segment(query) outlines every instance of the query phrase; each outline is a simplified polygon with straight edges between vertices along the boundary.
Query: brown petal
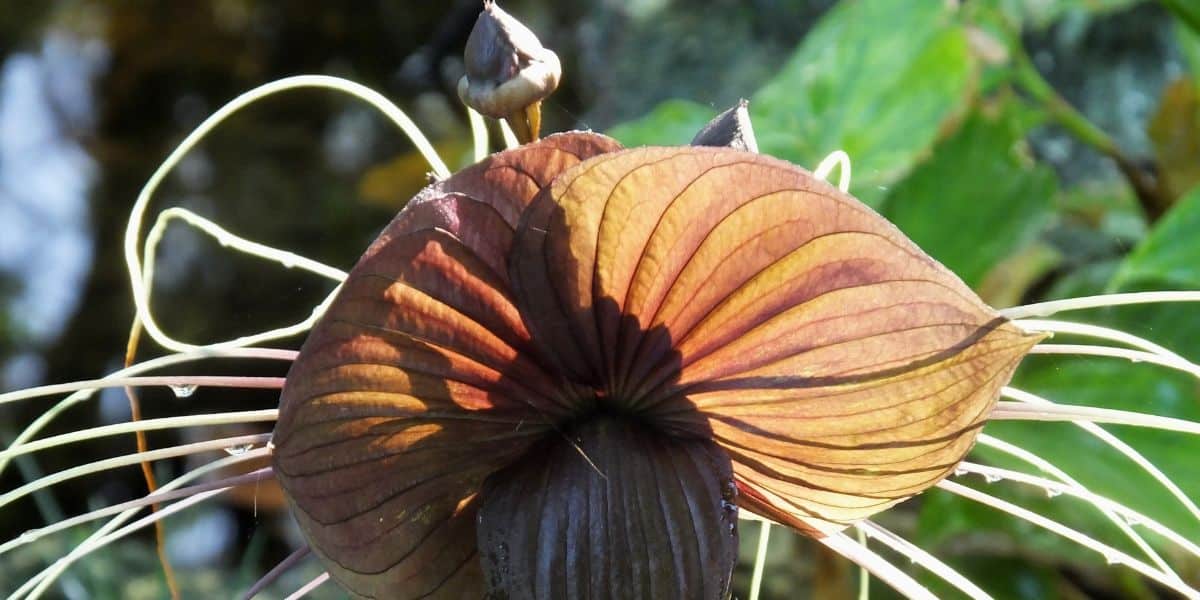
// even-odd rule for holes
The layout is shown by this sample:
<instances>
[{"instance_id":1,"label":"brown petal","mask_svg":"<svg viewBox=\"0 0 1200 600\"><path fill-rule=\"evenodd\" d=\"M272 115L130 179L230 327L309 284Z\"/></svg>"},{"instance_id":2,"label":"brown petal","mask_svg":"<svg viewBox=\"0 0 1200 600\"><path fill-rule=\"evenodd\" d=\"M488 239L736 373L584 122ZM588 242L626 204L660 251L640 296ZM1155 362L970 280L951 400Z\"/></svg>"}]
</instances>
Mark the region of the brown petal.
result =
<instances>
[{"instance_id":1,"label":"brown petal","mask_svg":"<svg viewBox=\"0 0 1200 600\"><path fill-rule=\"evenodd\" d=\"M605 136L587 132L570 132L551 135L536 143L492 155L480 162L460 171L434 188L440 193L457 192L493 206L511 226L515 227L522 211L539 191L563 171L591 157L618 150L622 147L614 140Z\"/></svg>"},{"instance_id":2,"label":"brown petal","mask_svg":"<svg viewBox=\"0 0 1200 600\"><path fill-rule=\"evenodd\" d=\"M307 340L288 376L274 438L274 467L309 543L333 578L352 593L365 597L480 596L482 585L475 547L476 497L485 478L523 454L577 407L566 386L530 353L531 337L513 303L505 261L517 216L541 187L562 170L590 156L616 147L615 142L594 134L571 133L496 155L426 189L390 224L353 269L338 296Z\"/></svg>"},{"instance_id":3,"label":"brown petal","mask_svg":"<svg viewBox=\"0 0 1200 600\"><path fill-rule=\"evenodd\" d=\"M727 457L711 441L670 439L633 422L602 418L589 421L566 439L552 439L514 467L489 477L482 495L478 542L487 583L493 597L539 599L574 598L728 598L731 573L737 554L735 488Z\"/></svg>"},{"instance_id":4,"label":"brown petal","mask_svg":"<svg viewBox=\"0 0 1200 600\"><path fill-rule=\"evenodd\" d=\"M775 159L725 149L687 147L637 149L602 156L565 172L531 205L514 238L510 271L516 298L535 346L562 352L561 362L573 377L607 390L612 400L668 431L714 436L730 454L748 505L803 529L827 531L877 512L936 483L965 455L986 415L1020 358L1040 338L1021 332L980 301L957 277L933 260L871 209L800 169Z\"/></svg>"}]
</instances>

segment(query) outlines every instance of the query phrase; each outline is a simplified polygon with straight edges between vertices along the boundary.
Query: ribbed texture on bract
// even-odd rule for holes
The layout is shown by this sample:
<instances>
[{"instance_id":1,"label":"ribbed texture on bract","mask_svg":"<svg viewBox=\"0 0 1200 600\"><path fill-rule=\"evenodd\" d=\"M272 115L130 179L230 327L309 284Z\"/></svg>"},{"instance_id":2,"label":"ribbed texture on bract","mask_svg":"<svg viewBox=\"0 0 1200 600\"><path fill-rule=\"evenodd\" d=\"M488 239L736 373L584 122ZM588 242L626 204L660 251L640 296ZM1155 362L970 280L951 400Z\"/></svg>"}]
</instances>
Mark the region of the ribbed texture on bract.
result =
<instances>
[{"instance_id":1,"label":"ribbed texture on bract","mask_svg":"<svg viewBox=\"0 0 1200 600\"><path fill-rule=\"evenodd\" d=\"M304 532L334 578L355 594L372 597L479 597L485 586L477 549L476 514L508 515L514 535L526 535L548 517L555 532L583 536L579 517L565 508L582 501L555 473L581 481L587 470L563 457L588 455L588 447L561 446L578 433L617 474L586 481L589 496L638 505L587 507L588 526L635 531L615 517L659 519L642 527L644 548L677 547L673 532L683 513L640 505L653 496L672 507L718 501L705 488L725 475L692 469L673 489L656 477L700 453L731 469L741 506L817 536L880 511L937 483L964 457L1018 361L1037 340L1008 323L874 211L789 163L733 149L692 147L621 150L604 136L572 132L499 154L421 192L372 245L306 343L287 380L276 437L276 467ZM604 558L590 551L576 556L538 540L520 543L523 555L507 557L510 575L491 579L494 593L583 595L603 582L577 588L557 565L599 565ZM713 521L703 522L698 547L677 546L687 556L723 556ZM670 590L712 590L711 581L682 561ZM542 482L543 514L513 502L534 480ZM645 597L645 588L612 588L612 597ZM628 541L606 545L606 552L634 552ZM596 441L634 436L626 449ZM488 525L487 545L503 543L498 528ZM482 482L506 468L516 480ZM590 423L602 421L608 434L593 434Z\"/></svg>"}]
</instances>

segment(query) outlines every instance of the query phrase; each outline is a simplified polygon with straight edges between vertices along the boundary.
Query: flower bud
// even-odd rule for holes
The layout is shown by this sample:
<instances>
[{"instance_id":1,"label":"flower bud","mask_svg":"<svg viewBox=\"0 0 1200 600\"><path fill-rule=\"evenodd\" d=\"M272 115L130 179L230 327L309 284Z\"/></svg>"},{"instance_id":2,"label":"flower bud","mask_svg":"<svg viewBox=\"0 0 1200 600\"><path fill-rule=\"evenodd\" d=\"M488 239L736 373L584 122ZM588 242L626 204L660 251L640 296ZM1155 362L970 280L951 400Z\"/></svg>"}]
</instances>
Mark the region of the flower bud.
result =
<instances>
[{"instance_id":1,"label":"flower bud","mask_svg":"<svg viewBox=\"0 0 1200 600\"><path fill-rule=\"evenodd\" d=\"M543 47L532 31L502 9L493 1L487 0L468 39L464 54L466 73L458 85L458 93L465 104L487 116L507 119L523 143L537 138L540 127L540 101L552 93L557 87L561 73L561 65L555 53Z\"/></svg>"}]
</instances>

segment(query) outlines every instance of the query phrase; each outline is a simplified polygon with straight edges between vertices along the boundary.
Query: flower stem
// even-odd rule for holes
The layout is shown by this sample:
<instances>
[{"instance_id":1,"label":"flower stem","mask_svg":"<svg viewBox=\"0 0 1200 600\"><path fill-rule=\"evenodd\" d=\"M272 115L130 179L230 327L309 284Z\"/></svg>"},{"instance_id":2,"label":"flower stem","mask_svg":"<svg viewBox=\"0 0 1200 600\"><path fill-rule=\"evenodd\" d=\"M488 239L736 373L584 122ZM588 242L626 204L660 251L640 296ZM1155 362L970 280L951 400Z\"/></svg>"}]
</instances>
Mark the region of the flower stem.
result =
<instances>
[{"instance_id":1,"label":"flower stem","mask_svg":"<svg viewBox=\"0 0 1200 600\"><path fill-rule=\"evenodd\" d=\"M1090 121L1059 94L1036 68L1019 42L1014 35L1013 70L1016 81L1046 112L1056 122L1077 139L1112 159L1131 186L1149 222L1155 222L1170 207L1171 200L1152 174L1123 153L1112 137Z\"/></svg>"},{"instance_id":2,"label":"flower stem","mask_svg":"<svg viewBox=\"0 0 1200 600\"><path fill-rule=\"evenodd\" d=\"M769 539L771 523L764 521L761 525L750 586L749 600L758 600L760 593Z\"/></svg>"}]
</instances>

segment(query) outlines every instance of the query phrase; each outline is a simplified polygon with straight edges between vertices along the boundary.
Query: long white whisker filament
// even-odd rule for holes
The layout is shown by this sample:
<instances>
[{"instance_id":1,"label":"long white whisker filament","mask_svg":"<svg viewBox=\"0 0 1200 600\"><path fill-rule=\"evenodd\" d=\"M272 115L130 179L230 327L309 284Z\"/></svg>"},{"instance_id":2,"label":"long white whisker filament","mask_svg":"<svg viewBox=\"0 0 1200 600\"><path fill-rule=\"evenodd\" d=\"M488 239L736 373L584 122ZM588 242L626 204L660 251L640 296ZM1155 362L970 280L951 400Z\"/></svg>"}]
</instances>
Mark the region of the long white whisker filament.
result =
<instances>
[{"instance_id":1,"label":"long white whisker filament","mask_svg":"<svg viewBox=\"0 0 1200 600\"><path fill-rule=\"evenodd\" d=\"M150 275L153 258L170 222L177 219L213 238L219 245L233 249L243 254L260 258L288 268L303 270L339 283L345 280L348 274L342 270L298 254L269 246L235 235L216 223L183 207L170 207L160 212L147 235L144 250L146 279L153 279Z\"/></svg>"},{"instance_id":2,"label":"long white whisker filament","mask_svg":"<svg viewBox=\"0 0 1200 600\"><path fill-rule=\"evenodd\" d=\"M1196 518L1200 521L1200 507L1170 478L1141 453L1123 441L1094 423L1075 421L1074 424L1107 444L1128 458L1162 485ZM1001 391L1002 396L1025 403L1036 405L1054 405L1052 401L1022 390L1010 387L1004 387Z\"/></svg>"},{"instance_id":3,"label":"long white whisker filament","mask_svg":"<svg viewBox=\"0 0 1200 600\"><path fill-rule=\"evenodd\" d=\"M227 456L193 469L160 487L156 493L168 492L176 489L191 481L198 479L218 470L243 462L270 455L271 451L269 446L232 456ZM72 556L76 559L84 554L81 550L84 544L103 537L130 520L142 508L132 508L111 519L72 550L65 558ZM65 564L60 567L52 565L35 576L8 598L12 600L31 587L43 580L48 580L42 587L46 587L66 569Z\"/></svg>"},{"instance_id":4,"label":"long white whisker filament","mask_svg":"<svg viewBox=\"0 0 1200 600\"><path fill-rule=\"evenodd\" d=\"M485 120L482 115L470 107L466 107L470 129L472 134L473 148L473 157L475 162L479 162L488 156L488 133Z\"/></svg>"},{"instance_id":5,"label":"long white whisker filament","mask_svg":"<svg viewBox=\"0 0 1200 600\"><path fill-rule=\"evenodd\" d=\"M36 587L29 591L26 600L38 598L60 573L80 558L114 541L176 513L224 492L231 488L222 488L199 493L165 507L160 510L101 537L87 540L70 553L59 559L27 584L37 581ZM22 593L20 589L9 598L16 598Z\"/></svg>"},{"instance_id":6,"label":"long white whisker filament","mask_svg":"<svg viewBox=\"0 0 1200 600\"><path fill-rule=\"evenodd\" d=\"M280 577L285 572L293 567L311 554L311 548L305 545L288 556L252 585L242 597L245 600L251 600L260 592Z\"/></svg>"},{"instance_id":7,"label":"long white whisker filament","mask_svg":"<svg viewBox=\"0 0 1200 600\"><path fill-rule=\"evenodd\" d=\"M114 377L35 387L0 395L0 404L37 397L46 396L91 389L100 389L116 387L186 386L209 387L223 387L253 389L278 389L283 386L284 378L280 377L222 376L170 375L170 376Z\"/></svg>"},{"instance_id":8,"label":"long white whisker filament","mask_svg":"<svg viewBox=\"0 0 1200 600\"><path fill-rule=\"evenodd\" d=\"M881 580L906 597L915 600L938 600L930 591L910 576L865 546L859 544L844 533L839 532L820 539L821 543L852 562L866 569Z\"/></svg>"},{"instance_id":9,"label":"long white whisker filament","mask_svg":"<svg viewBox=\"0 0 1200 600\"><path fill-rule=\"evenodd\" d=\"M343 271L297 254L268 246L234 235L217 224L186 209L179 207L171 207L159 213L147 236L143 253L143 281L147 306L151 306L152 284L156 262L156 251L171 220L179 220L212 237L222 246L244 254L260 258L291 268L307 271L339 283L348 275ZM147 313L148 320L143 321L147 331L161 346L173 351L184 351L201 347L244 346L292 336L307 330L311 325L308 320L230 340L197 345L178 340L164 333L151 310Z\"/></svg>"},{"instance_id":10,"label":"long white whisker filament","mask_svg":"<svg viewBox=\"0 0 1200 600\"><path fill-rule=\"evenodd\" d=\"M137 499L97 509L39 528L25 531L19 537L0 544L0 555L18 547L31 543L48 535L94 520L133 509L136 510L150 505L185 498L206 491L219 488L230 487L259 482L274 476L273 469L269 466L255 471L215 481L177 489L161 489Z\"/></svg>"},{"instance_id":11,"label":"long white whisker filament","mask_svg":"<svg viewBox=\"0 0 1200 600\"><path fill-rule=\"evenodd\" d=\"M977 600L991 600L992 597L964 576L937 558L908 541L881 526L869 521L860 521L854 526L869 538L874 538L898 553L910 559L952 585L970 597Z\"/></svg>"},{"instance_id":12,"label":"long white whisker filament","mask_svg":"<svg viewBox=\"0 0 1200 600\"><path fill-rule=\"evenodd\" d=\"M310 592L325 583L329 580L329 576L328 572L325 572L315 578L300 588L292 594L288 596L285 600L300 600Z\"/></svg>"},{"instance_id":13,"label":"long white whisker filament","mask_svg":"<svg viewBox=\"0 0 1200 600\"><path fill-rule=\"evenodd\" d=\"M1104 423L1142 427L1200 435L1200 423L1168 417L1127 411L1066 404L1033 405L1019 402L999 401L996 405L988 419L1015 420L1061 421L1071 421L1080 420L1097 423Z\"/></svg>"},{"instance_id":14,"label":"long white whisker filament","mask_svg":"<svg viewBox=\"0 0 1200 600\"><path fill-rule=\"evenodd\" d=\"M125 231L123 248L136 310L136 319L145 325L147 333L159 343L169 339L155 324L149 305L148 287L137 251L138 242L146 210L153 195L166 176L194 146L226 118L248 105L272 94L302 88L326 89L345 93L365 101L386 116L404 132L430 164L436 176L443 178L450 176L450 172L421 131L402 110L381 94L363 85L341 78L319 75L301 75L270 82L242 94L223 106L207 118L180 143L157 168L140 191L131 212ZM195 348L185 345L166 345L171 349L179 351Z\"/></svg>"},{"instance_id":15,"label":"long white whisker filament","mask_svg":"<svg viewBox=\"0 0 1200 600\"><path fill-rule=\"evenodd\" d=\"M162 459L259 444L268 442L272 434L264 433L229 437L135 453L102 460L59 471L30 482L6 493L0 495L0 508L34 491L71 479L112 469Z\"/></svg>"},{"instance_id":16,"label":"long white whisker filament","mask_svg":"<svg viewBox=\"0 0 1200 600\"><path fill-rule=\"evenodd\" d=\"M1077 485L1066 484L1021 472L967 462L962 462L958 467L964 472L977 474L994 479L999 478L1003 480L1021 483L1041 488L1051 494L1071 496L1118 515L1127 520L1140 526L1144 526L1194 556L1200 557L1200 545L1190 541L1167 526L1145 515L1111 499L1097 494Z\"/></svg>"},{"instance_id":17,"label":"long white whisker filament","mask_svg":"<svg viewBox=\"0 0 1200 600\"><path fill-rule=\"evenodd\" d=\"M101 380L131 376L172 365L214 358L248 358L293 361L298 353L292 350L261 348L211 349L173 354L148 360L114 372ZM12 446L23 444L35 436L60 414L71 407L92 397L99 388L90 388L78 391L65 398L43 413L14 438ZM10 459L0 457L0 474L4 471ZM2 394L0 398L5 398L9 394Z\"/></svg>"},{"instance_id":18,"label":"long white whisker filament","mask_svg":"<svg viewBox=\"0 0 1200 600\"><path fill-rule=\"evenodd\" d=\"M1038 344L1029 351L1030 354L1076 355L1095 356L1124 359L1133 362L1145 362L1178 370L1189 374L1200 379L1200 366L1194 364L1189 361L1137 350L1095 345L1065 344Z\"/></svg>"},{"instance_id":19,"label":"long white whisker filament","mask_svg":"<svg viewBox=\"0 0 1200 600\"><path fill-rule=\"evenodd\" d=\"M760 526L760 533L757 545L750 586L749 596L749 600L758 600L760 593L771 527L771 523L763 521Z\"/></svg>"},{"instance_id":20,"label":"long white whisker filament","mask_svg":"<svg viewBox=\"0 0 1200 600\"><path fill-rule=\"evenodd\" d=\"M1190 361L1162 346L1140 337L1133 335L1121 330L1076 322L1040 319L1014 320L1015 325L1027 331L1037 332L1060 333L1113 341L1131 346L1138 349L1165 357L1186 362Z\"/></svg>"},{"instance_id":21,"label":"long white whisker filament","mask_svg":"<svg viewBox=\"0 0 1200 600\"><path fill-rule=\"evenodd\" d=\"M845 193L849 191L851 179L851 163L849 155L842 150L837 150L832 152L822 160L813 172L815 178L827 181L829 175L835 166L839 167L839 180L837 184L838 189Z\"/></svg>"},{"instance_id":22,"label":"long white whisker filament","mask_svg":"<svg viewBox=\"0 0 1200 600\"><path fill-rule=\"evenodd\" d=\"M6 450L0 450L0 459L7 460L17 456L59 446L97 438L141 431L152 431L188 427L265 422L275 421L278 416L278 409L264 409L258 410L199 414L193 415L140 420L90 428L50 437L23 444L11 445Z\"/></svg>"},{"instance_id":23,"label":"long white whisker filament","mask_svg":"<svg viewBox=\"0 0 1200 600\"><path fill-rule=\"evenodd\" d=\"M1013 320L1035 317L1044 317L1066 311L1136 304L1182 302L1200 302L1200 291L1151 291L1147 292L1117 293L1042 302L998 310L1001 315Z\"/></svg>"},{"instance_id":24,"label":"long white whisker filament","mask_svg":"<svg viewBox=\"0 0 1200 600\"><path fill-rule=\"evenodd\" d=\"M979 444L993 448L1017 458L1057 478L1066 484L1082 490L1088 489L1064 471L1043 458L1029 451L987 434L981 434L976 438ZM1164 572L1178 579L1178 575L1152 547L1115 512L1097 504L1098 509L1128 537Z\"/></svg>"},{"instance_id":25,"label":"long white whisker filament","mask_svg":"<svg viewBox=\"0 0 1200 600\"><path fill-rule=\"evenodd\" d=\"M1189 598L1200 599L1200 591L1190 588L1144 562L1065 525L1024 508L969 487L947 480L942 480L936 486L963 497L991 507L1045 529L1101 554L1109 564L1123 564Z\"/></svg>"}]
</instances>

